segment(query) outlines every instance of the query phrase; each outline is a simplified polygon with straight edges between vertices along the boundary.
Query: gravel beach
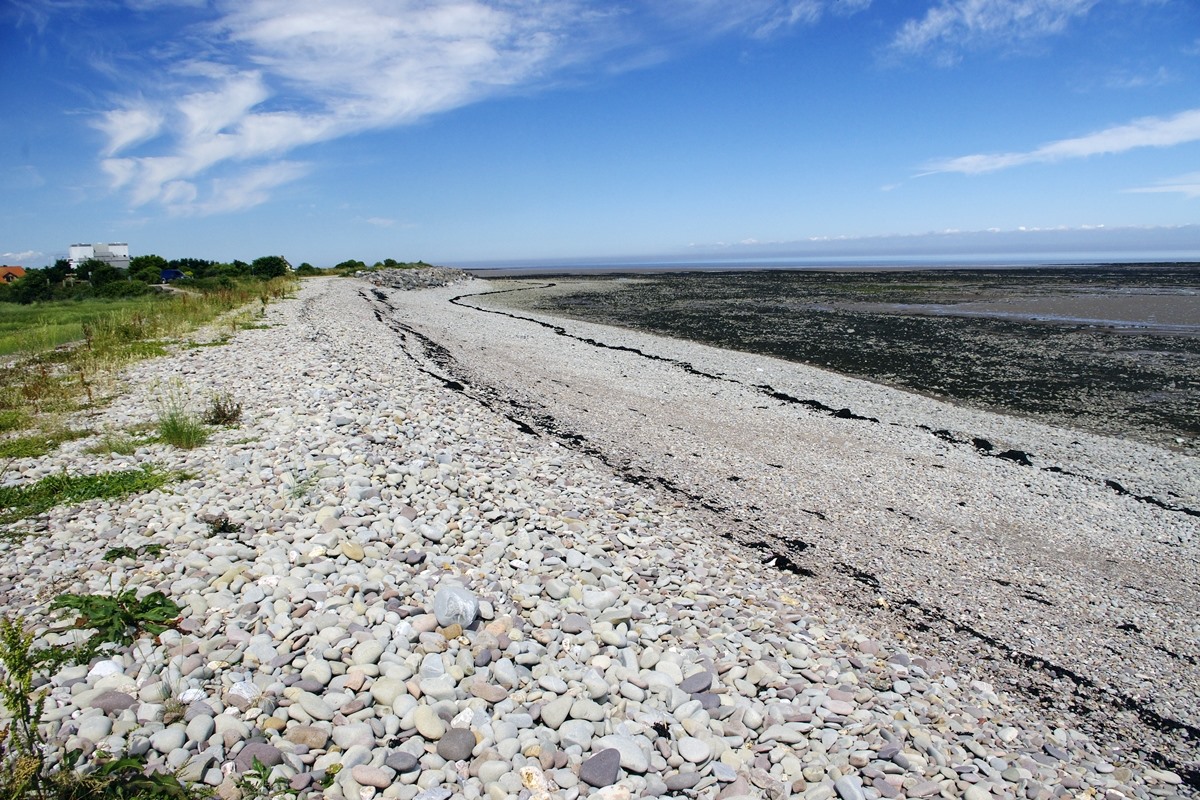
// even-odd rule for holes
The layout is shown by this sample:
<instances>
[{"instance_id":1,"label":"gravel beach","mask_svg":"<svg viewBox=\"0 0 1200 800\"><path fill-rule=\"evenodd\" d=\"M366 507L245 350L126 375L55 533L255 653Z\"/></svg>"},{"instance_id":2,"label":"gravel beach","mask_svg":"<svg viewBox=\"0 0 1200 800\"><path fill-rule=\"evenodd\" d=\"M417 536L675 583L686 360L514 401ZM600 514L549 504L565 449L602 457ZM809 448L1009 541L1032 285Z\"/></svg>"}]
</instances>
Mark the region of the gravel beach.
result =
<instances>
[{"instance_id":1,"label":"gravel beach","mask_svg":"<svg viewBox=\"0 0 1200 800\"><path fill-rule=\"evenodd\" d=\"M192 476L148 494L65 507L11 526L37 535L0 541L0 603L36 624L41 641L66 645L82 635L46 606L60 592L162 591L185 607L177 629L50 677L44 718L56 760L64 750L129 752L233 798L238 777L257 758L306 797L419 799L668 797L874 800L881 797L1013 798L1193 796L1200 721L1197 550L1200 473L1195 460L1159 449L960 408L810 368L611 328L507 312L482 294L506 288L483 280L410 292L347 278L305 280L297 297L267 307L262 328L240 331L227 346L186 348L127 370L127 394L75 426L115 432L152 420L165 385L184 385L196 399L226 391L243 404L243 421L194 451L149 444L130 456L87 454L96 437L66 443L50 457L11 462L2 482L17 485L57 471L92 472L155 463ZM162 545L159 555L104 561L109 548Z\"/></svg>"}]
</instances>

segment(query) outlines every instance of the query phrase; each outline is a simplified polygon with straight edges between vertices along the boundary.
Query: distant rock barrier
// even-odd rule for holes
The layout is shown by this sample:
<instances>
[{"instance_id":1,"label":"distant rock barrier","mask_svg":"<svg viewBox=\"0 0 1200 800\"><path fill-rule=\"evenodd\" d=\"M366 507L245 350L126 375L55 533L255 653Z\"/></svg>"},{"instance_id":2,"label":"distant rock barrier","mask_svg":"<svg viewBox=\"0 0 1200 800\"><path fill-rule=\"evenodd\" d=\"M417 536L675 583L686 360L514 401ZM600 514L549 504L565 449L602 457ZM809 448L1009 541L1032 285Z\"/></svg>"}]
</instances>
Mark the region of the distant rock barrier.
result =
<instances>
[{"instance_id":1,"label":"distant rock barrier","mask_svg":"<svg viewBox=\"0 0 1200 800\"><path fill-rule=\"evenodd\" d=\"M431 288L455 284L471 280L473 276L462 270L444 267L430 267L411 269L388 269L373 271L362 271L355 273L355 276L378 286L404 290Z\"/></svg>"}]
</instances>

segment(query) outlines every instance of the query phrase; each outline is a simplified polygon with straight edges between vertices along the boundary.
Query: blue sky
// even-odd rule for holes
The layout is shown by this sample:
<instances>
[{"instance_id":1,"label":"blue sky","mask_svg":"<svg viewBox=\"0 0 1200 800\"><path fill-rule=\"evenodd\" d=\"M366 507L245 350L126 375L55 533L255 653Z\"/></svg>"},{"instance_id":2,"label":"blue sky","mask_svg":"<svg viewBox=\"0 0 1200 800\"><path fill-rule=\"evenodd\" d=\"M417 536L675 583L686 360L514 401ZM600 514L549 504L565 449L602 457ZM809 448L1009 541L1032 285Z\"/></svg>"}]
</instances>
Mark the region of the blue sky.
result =
<instances>
[{"instance_id":1,"label":"blue sky","mask_svg":"<svg viewBox=\"0 0 1200 800\"><path fill-rule=\"evenodd\" d=\"M1200 253L1200 5L1192 0L659 0L640 2L547 0L10 0L0 12L0 262L33 266L50 263L76 241L127 241L132 252L226 260L272 254L325 266L348 258L417 260L439 263L641 255L747 257L763 254L933 252L951 243L980 252L1042 249Z\"/></svg>"}]
</instances>

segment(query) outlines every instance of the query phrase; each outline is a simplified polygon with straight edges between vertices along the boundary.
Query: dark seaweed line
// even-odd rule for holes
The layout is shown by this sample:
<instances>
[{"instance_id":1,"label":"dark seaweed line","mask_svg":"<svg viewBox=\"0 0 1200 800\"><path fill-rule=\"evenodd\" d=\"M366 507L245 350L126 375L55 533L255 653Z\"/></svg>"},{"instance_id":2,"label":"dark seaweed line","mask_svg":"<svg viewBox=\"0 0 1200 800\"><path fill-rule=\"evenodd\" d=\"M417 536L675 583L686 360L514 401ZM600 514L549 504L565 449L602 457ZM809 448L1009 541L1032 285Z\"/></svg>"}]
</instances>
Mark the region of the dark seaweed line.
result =
<instances>
[{"instance_id":1,"label":"dark seaweed line","mask_svg":"<svg viewBox=\"0 0 1200 800\"><path fill-rule=\"evenodd\" d=\"M561 326L509 312L486 308L464 302L465 298L478 297L554 287L555 282L540 285L458 295L450 299L451 304L483 313L493 314L535 324L560 336L599 348L631 353L650 360L662 362L675 366L690 374L755 390L775 400L803 407L835 418L882 424L878 418L858 414L847 408L836 409L814 399L801 399L775 389L767 384L748 384L737 379L705 372L686 362L643 351L635 347L608 344L591 338L574 335ZM1166 511L1200 518L1200 510L1163 501L1151 495L1139 495L1126 489L1115 480L1097 478L1051 466L1039 468L1044 471L1081 479L1106 488L1119 494ZM979 455L1011 461L1021 466L1034 467L1032 453L1012 449L995 453L992 443L978 437L968 440L956 438L948 431L932 431L928 426L916 425L918 429L929 431L951 444L971 446Z\"/></svg>"},{"instance_id":2,"label":"dark seaweed line","mask_svg":"<svg viewBox=\"0 0 1200 800\"><path fill-rule=\"evenodd\" d=\"M1160 733L1181 735L1193 741L1200 741L1200 728L1160 714L1139 701L1124 694L1100 691L1094 681L1066 667L1017 649L974 627L957 621L910 598L903 598L895 604L910 618L912 612L949 626L955 631L972 637L1014 665L1034 673L1043 672L1055 679L1068 679L1073 684L1069 692L1063 692L1073 710L1085 719L1089 718L1083 700L1083 690L1092 690L1091 699L1120 711L1131 711L1147 727ZM484 387L499 403L530 415L546 434L558 440L568 447L598 460L626 480L650 488L658 487L718 515L725 515L729 509L681 487L666 478L633 471L626 465L614 464L603 451L593 445L581 434L559 430L556 419L527 405L497 396L496 390ZM457 381L426 369L419 358L408 349L408 335L417 341L427 357L441 368L454 375L457 362L446 349L396 320L388 321L376 310L375 317L400 336L403 352L421 371L492 411L497 411L492 402L465 388L472 385L460 375ZM763 564L804 577L816 577L815 571L797 563L785 552L774 551L766 539L784 543L784 549L809 550L813 545L803 541L788 541L748 523L749 533L758 535L746 542L730 533L721 534L725 539L766 554ZM1200 772L1155 751L1147 751L1147 756L1155 763L1181 775L1189 787L1200 790ZM884 591L882 583L876 575L836 560L832 562L833 571L844 575L876 592ZM512 413L499 412L525 434L540 435L536 427ZM373 292L389 312L395 311L381 291ZM910 623L917 629L930 627L918 619ZM1031 696L1038 698L1037 691L1030 689ZM666 361L664 357L646 356Z\"/></svg>"}]
</instances>

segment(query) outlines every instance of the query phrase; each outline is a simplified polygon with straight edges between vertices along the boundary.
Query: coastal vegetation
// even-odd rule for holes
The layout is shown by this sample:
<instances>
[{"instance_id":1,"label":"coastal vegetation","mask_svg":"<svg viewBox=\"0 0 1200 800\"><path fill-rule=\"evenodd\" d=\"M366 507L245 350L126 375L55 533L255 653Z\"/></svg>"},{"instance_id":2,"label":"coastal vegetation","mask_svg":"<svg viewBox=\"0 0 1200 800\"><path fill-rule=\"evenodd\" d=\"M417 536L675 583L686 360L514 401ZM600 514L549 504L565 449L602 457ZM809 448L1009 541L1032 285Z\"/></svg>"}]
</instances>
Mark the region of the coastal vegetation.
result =
<instances>
[{"instance_id":1,"label":"coastal vegetation","mask_svg":"<svg viewBox=\"0 0 1200 800\"><path fill-rule=\"evenodd\" d=\"M103 262L84 262L75 274L62 262L42 270L32 270L11 285L0 285L0 316L0 434L15 433L0 441L0 459L36 457L87 431L68 431L58 419L62 414L100 406L112 399L116 371L133 361L166 354L167 344L220 317L230 320L231 332L256 325L256 318L271 300L290 294L296 279L283 257L269 256L247 263L219 264L198 259L165 260L157 256L140 256L132 260L128 276L120 276L121 292L109 291L108 271L119 272ZM197 446L208 433L202 420L164 416L160 437L178 446ZM157 280L162 269L189 268L168 292L152 291L145 280ZM224 397L206 413L224 426L236 421L236 401ZM131 440L111 440L116 452L127 448Z\"/></svg>"}]
</instances>

